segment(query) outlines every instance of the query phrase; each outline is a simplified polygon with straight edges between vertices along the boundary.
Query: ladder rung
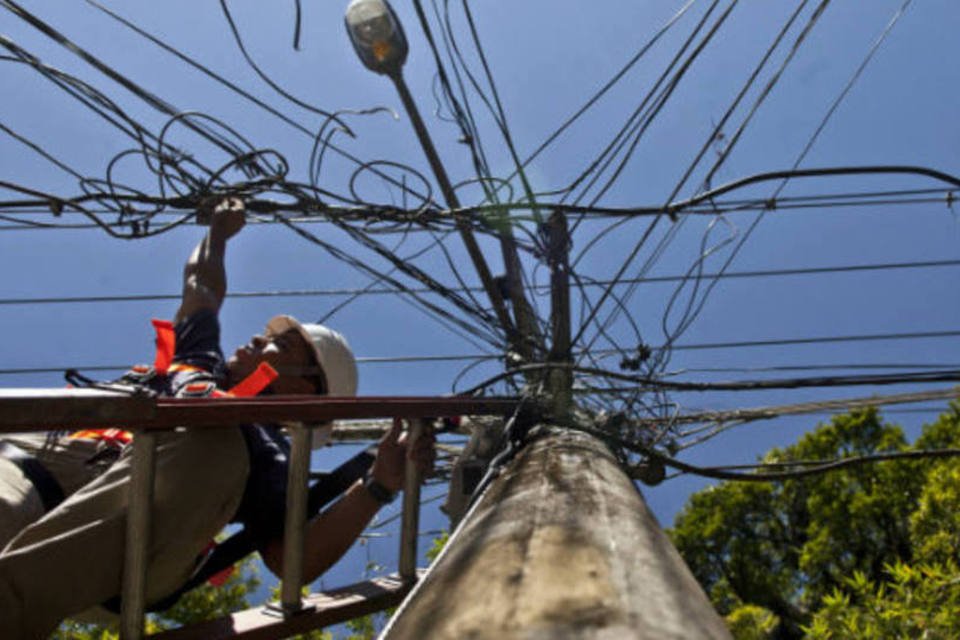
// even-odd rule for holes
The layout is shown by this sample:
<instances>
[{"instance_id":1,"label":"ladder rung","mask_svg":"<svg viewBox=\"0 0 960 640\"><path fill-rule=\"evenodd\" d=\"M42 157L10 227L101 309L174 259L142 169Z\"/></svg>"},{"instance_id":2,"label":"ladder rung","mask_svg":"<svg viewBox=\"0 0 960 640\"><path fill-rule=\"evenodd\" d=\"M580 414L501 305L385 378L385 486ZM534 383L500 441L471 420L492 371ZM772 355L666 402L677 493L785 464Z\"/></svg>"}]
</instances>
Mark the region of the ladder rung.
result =
<instances>
[{"instance_id":1,"label":"ladder rung","mask_svg":"<svg viewBox=\"0 0 960 640\"><path fill-rule=\"evenodd\" d=\"M149 636L158 640L214 640L233 638L272 640L337 624L365 615L386 609L400 603L412 587L414 583L404 583L396 574L358 583L323 593L310 594L303 599L305 610L286 619L262 606L232 614L228 617L195 624Z\"/></svg>"}]
</instances>

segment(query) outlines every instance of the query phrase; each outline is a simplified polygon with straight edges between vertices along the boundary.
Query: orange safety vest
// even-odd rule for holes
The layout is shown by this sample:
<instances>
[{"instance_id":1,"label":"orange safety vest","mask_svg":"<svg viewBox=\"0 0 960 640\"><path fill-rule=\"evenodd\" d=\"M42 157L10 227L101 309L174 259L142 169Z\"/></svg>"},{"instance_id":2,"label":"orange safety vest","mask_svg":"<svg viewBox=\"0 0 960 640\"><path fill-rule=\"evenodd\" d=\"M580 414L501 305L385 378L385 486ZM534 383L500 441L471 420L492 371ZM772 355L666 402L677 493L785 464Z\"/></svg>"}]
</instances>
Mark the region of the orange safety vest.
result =
<instances>
[{"instance_id":1,"label":"orange safety vest","mask_svg":"<svg viewBox=\"0 0 960 640\"><path fill-rule=\"evenodd\" d=\"M188 383L182 390L186 396L207 397L249 397L256 396L280 376L269 363L261 363L256 370L228 391L222 391L209 382ZM156 334L156 351L153 370L163 376L178 372L204 371L204 369L191 365L173 362L176 344L174 325L169 321L154 319L152 321ZM118 428L84 429L70 433L69 438L85 439L101 441L120 448L131 442L133 436L130 431ZM145 365L135 365L130 371L142 375L148 373L151 367Z\"/></svg>"}]
</instances>

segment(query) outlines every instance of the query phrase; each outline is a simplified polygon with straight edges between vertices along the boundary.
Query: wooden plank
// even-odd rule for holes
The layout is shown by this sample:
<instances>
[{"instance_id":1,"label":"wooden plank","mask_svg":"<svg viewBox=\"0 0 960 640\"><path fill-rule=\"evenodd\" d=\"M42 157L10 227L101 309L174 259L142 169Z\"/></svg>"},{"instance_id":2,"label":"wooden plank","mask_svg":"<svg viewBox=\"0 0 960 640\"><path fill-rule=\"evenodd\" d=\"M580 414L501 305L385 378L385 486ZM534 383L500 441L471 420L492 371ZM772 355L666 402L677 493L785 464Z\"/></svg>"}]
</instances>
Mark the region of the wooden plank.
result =
<instances>
[{"instance_id":1,"label":"wooden plank","mask_svg":"<svg viewBox=\"0 0 960 640\"><path fill-rule=\"evenodd\" d=\"M226 617L148 636L157 640L213 640L240 638L250 640L273 640L338 624L361 616L380 611L399 604L413 585L403 582L396 574L374 579L323 593L312 594L304 598L304 610L288 618L264 607L260 607L236 613Z\"/></svg>"},{"instance_id":2,"label":"wooden plank","mask_svg":"<svg viewBox=\"0 0 960 640\"><path fill-rule=\"evenodd\" d=\"M104 426L119 426L151 421L155 415L155 400L146 396L132 396L121 393L89 389L0 389L0 433L9 433L66 428L74 429Z\"/></svg>"}]
</instances>

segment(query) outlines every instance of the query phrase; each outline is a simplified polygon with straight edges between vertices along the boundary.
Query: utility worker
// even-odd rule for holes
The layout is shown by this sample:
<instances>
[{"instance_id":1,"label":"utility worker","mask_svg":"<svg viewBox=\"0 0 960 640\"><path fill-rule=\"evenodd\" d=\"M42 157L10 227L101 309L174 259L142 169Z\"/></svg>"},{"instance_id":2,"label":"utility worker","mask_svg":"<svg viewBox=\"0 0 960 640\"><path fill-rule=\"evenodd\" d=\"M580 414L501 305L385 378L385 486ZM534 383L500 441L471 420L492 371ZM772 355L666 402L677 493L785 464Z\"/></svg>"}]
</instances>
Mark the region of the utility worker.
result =
<instances>
[{"instance_id":1,"label":"utility worker","mask_svg":"<svg viewBox=\"0 0 960 640\"><path fill-rule=\"evenodd\" d=\"M43 639L63 620L119 596L131 467L130 452L116 433L102 433L47 434L23 441L12 456L0 449L0 517L11 517L9 541L0 553L0 639ZM282 537L288 443L277 426L250 423L239 427L162 432L158 436L152 527L148 557L147 602L160 601L187 581L205 547L229 522L240 522L253 533L266 566L279 575L283 553ZM143 383L173 396L204 394L246 387L262 394L293 394L356 395L357 377L354 356L342 335L321 325L302 324L288 315L271 319L263 335L257 335L225 360L220 350L217 314L226 292L224 257L227 241L244 227L245 213L241 200L227 199L213 210L210 229L185 265L183 294L172 332L175 343L169 368L162 376L156 371L134 371L128 375L146 377ZM354 483L335 504L307 524L304 581L313 581L345 553L381 507L402 487L406 459L413 460L424 475L431 471L435 456L433 436L429 434L408 448L398 420L378 444L376 458L367 477ZM56 496L43 496L42 478L57 484L64 500L54 506ZM102 454L110 446L119 451L114 462ZM277 372L263 379L264 369Z\"/></svg>"}]
</instances>

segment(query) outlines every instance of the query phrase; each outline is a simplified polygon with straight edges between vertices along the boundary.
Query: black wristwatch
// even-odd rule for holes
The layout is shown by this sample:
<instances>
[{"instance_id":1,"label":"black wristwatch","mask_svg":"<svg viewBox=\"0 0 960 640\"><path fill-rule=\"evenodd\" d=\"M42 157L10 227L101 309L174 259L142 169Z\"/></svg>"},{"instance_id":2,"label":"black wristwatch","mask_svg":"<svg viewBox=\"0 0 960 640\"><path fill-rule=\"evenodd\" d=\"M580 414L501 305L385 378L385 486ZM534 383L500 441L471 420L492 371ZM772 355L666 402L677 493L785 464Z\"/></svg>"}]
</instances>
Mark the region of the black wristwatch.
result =
<instances>
[{"instance_id":1,"label":"black wristwatch","mask_svg":"<svg viewBox=\"0 0 960 640\"><path fill-rule=\"evenodd\" d=\"M374 478L373 474L368 473L364 480L363 486L374 499L382 505L390 504L396 497L396 493L392 492Z\"/></svg>"}]
</instances>

